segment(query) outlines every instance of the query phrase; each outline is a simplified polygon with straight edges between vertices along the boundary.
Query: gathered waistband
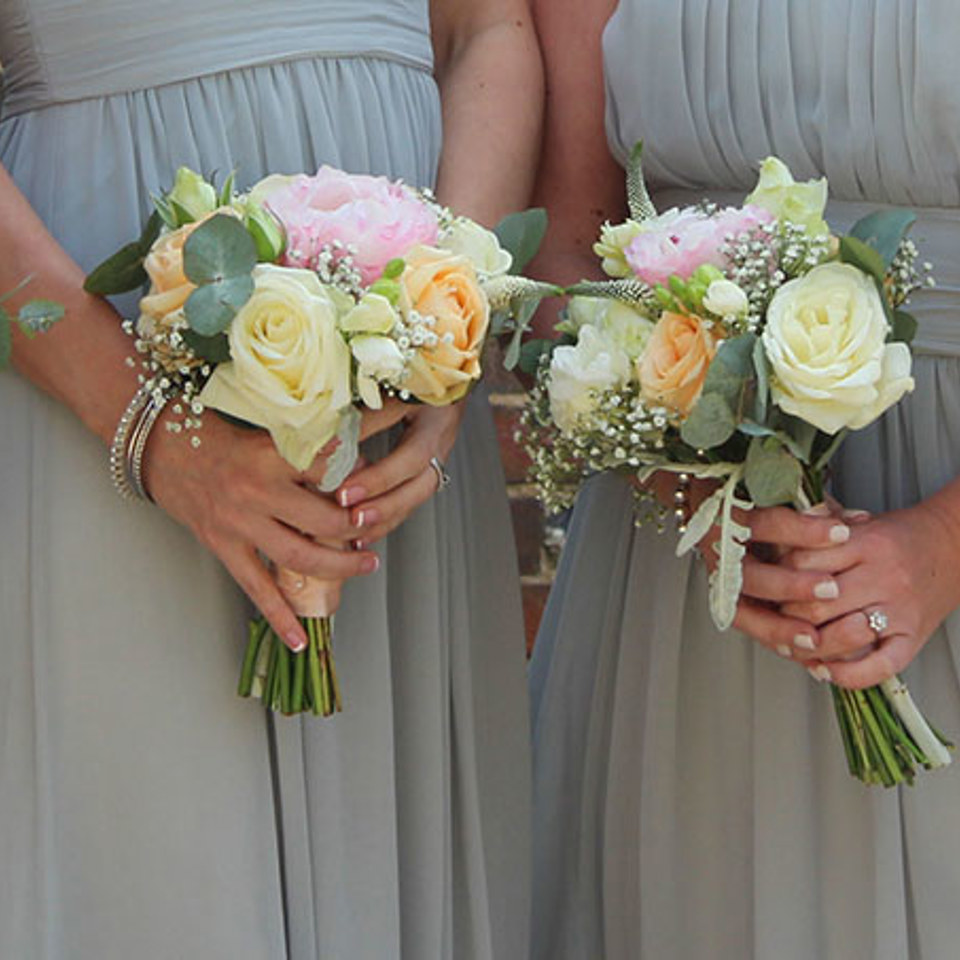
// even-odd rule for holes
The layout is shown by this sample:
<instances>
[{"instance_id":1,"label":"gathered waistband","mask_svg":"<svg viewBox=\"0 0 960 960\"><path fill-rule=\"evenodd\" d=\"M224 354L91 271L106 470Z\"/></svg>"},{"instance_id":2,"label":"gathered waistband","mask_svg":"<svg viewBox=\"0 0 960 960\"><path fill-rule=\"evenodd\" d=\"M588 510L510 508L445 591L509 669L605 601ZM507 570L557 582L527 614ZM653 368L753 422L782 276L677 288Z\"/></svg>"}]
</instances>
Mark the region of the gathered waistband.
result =
<instances>
[{"instance_id":1,"label":"gathered waistband","mask_svg":"<svg viewBox=\"0 0 960 960\"><path fill-rule=\"evenodd\" d=\"M172 0L151 6L114 3L81 3L52 0L35 4L13 3L0 14L0 60L5 68L4 118L47 106L142 90L237 69L310 58L369 57L393 60L425 71L432 70L432 49L425 3L402 0L348 0L339 4L314 0L279 0L266 4L237 0Z\"/></svg>"},{"instance_id":2,"label":"gathered waistband","mask_svg":"<svg viewBox=\"0 0 960 960\"><path fill-rule=\"evenodd\" d=\"M918 218L910 233L919 250L921 263L928 262L932 265L936 287L925 287L914 294L906 308L917 318L920 327L912 346L915 353L954 356L960 358L960 208L909 206ZM658 210L687 206L706 198L724 206L742 206L744 192L669 189L656 192L653 198ZM826 210L826 219L834 231L842 234L861 218L877 210L898 208L902 209L906 206L866 201L831 200Z\"/></svg>"}]
</instances>

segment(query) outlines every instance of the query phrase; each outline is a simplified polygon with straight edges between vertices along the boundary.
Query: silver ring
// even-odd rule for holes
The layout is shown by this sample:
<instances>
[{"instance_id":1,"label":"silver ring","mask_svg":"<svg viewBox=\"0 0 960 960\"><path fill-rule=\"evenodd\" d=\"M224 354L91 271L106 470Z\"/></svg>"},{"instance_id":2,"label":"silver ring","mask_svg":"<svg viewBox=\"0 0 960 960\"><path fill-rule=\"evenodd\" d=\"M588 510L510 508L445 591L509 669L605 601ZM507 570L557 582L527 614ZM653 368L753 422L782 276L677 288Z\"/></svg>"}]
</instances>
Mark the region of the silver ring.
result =
<instances>
[{"instance_id":1,"label":"silver ring","mask_svg":"<svg viewBox=\"0 0 960 960\"><path fill-rule=\"evenodd\" d=\"M889 618L880 608L875 608L869 611L863 611L867 619L867 624L877 637L881 638L889 627Z\"/></svg>"},{"instance_id":2,"label":"silver ring","mask_svg":"<svg viewBox=\"0 0 960 960\"><path fill-rule=\"evenodd\" d=\"M451 478L441 461L435 456L430 458L429 465L437 475L437 492L441 491L451 483Z\"/></svg>"}]
</instances>

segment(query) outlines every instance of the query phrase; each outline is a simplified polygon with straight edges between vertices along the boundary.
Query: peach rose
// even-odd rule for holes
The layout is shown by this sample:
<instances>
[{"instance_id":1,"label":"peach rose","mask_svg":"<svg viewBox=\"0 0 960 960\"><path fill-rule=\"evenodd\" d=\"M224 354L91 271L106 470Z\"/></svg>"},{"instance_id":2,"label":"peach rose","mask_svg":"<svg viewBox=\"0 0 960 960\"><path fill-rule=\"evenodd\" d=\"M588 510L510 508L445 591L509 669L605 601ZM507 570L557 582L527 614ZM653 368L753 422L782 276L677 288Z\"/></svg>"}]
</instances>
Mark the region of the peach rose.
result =
<instances>
[{"instance_id":1,"label":"peach rose","mask_svg":"<svg viewBox=\"0 0 960 960\"><path fill-rule=\"evenodd\" d=\"M196 286L185 276L183 264L183 248L192 233L213 216L220 212L236 216L236 212L230 208L222 208L173 231L162 234L155 242L144 262L144 268L150 279L150 291L140 301L141 314L137 326L138 335L152 344L154 355L167 367L172 370L184 365L196 365L199 361L189 352L177 349L169 342L171 332L186 330L188 326L184 313L184 305Z\"/></svg>"},{"instance_id":2,"label":"peach rose","mask_svg":"<svg viewBox=\"0 0 960 960\"><path fill-rule=\"evenodd\" d=\"M481 374L480 356L489 324L489 303L479 284L475 268L466 257L423 245L414 247L405 257L406 266L400 280L402 290L400 308L406 318L412 309L421 316L434 318L435 324L432 329L439 339L435 346L418 347L410 363L410 371L402 386L418 399L435 407L460 400Z\"/></svg>"},{"instance_id":3,"label":"peach rose","mask_svg":"<svg viewBox=\"0 0 960 960\"><path fill-rule=\"evenodd\" d=\"M661 317L652 333L646 350L638 362L638 370L642 393L645 399L676 411L684 417L688 414L700 396L708 370L717 350L717 337L700 317L666 311Z\"/></svg>"}]
</instances>

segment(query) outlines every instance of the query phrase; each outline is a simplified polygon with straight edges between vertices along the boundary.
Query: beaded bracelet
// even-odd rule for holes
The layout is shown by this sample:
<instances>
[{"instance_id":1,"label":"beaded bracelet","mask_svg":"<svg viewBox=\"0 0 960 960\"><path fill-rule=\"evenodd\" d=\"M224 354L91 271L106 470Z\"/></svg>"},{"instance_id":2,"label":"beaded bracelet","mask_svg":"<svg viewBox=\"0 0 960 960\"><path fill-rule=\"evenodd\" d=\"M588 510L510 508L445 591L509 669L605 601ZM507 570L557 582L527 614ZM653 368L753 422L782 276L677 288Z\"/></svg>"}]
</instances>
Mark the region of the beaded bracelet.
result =
<instances>
[{"instance_id":1,"label":"beaded bracelet","mask_svg":"<svg viewBox=\"0 0 960 960\"><path fill-rule=\"evenodd\" d=\"M674 515L677 522L678 532L684 533L690 518L690 509L689 494L691 482L691 475L687 473L679 473L677 485L673 495L674 507Z\"/></svg>"},{"instance_id":2,"label":"beaded bracelet","mask_svg":"<svg viewBox=\"0 0 960 960\"><path fill-rule=\"evenodd\" d=\"M140 387L131 400L119 421L110 449L109 465L112 482L119 495L126 500L152 500L144 486L142 476L143 455L151 431L167 403L167 398L145 383Z\"/></svg>"}]
</instances>

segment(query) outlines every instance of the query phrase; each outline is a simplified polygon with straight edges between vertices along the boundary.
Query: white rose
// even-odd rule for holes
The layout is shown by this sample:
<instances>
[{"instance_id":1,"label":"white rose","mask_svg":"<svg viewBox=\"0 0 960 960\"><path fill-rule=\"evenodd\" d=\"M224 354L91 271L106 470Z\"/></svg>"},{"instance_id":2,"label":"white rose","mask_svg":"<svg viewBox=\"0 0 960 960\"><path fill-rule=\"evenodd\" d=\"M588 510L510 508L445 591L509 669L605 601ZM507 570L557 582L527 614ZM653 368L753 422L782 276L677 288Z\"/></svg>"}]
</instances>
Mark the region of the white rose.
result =
<instances>
[{"instance_id":1,"label":"white rose","mask_svg":"<svg viewBox=\"0 0 960 960\"><path fill-rule=\"evenodd\" d=\"M720 317L741 316L747 312L749 305L748 299L744 291L735 282L725 279L711 281L702 302L703 306L708 310Z\"/></svg>"},{"instance_id":2,"label":"white rose","mask_svg":"<svg viewBox=\"0 0 960 960\"><path fill-rule=\"evenodd\" d=\"M485 279L505 275L512 265L512 255L502 248L495 234L468 218L458 217L443 232L436 247L455 254L466 256L480 275Z\"/></svg>"},{"instance_id":3,"label":"white rose","mask_svg":"<svg viewBox=\"0 0 960 960\"><path fill-rule=\"evenodd\" d=\"M579 416L591 412L597 405L596 394L624 386L631 377L631 362L627 355L618 347L599 333L592 325L582 327L577 345L557 347L551 359L549 390L551 415L562 432L571 432Z\"/></svg>"},{"instance_id":4,"label":"white rose","mask_svg":"<svg viewBox=\"0 0 960 960\"><path fill-rule=\"evenodd\" d=\"M829 229L823 217L828 197L828 186L826 178L797 183L794 179L788 167L776 157L768 157L761 165L758 183L754 190L745 200L745 205L759 206L781 219L803 226L813 236L823 236L829 234Z\"/></svg>"},{"instance_id":5,"label":"white rose","mask_svg":"<svg viewBox=\"0 0 960 960\"><path fill-rule=\"evenodd\" d=\"M809 274L782 285L771 302L762 341L772 368L771 390L774 401L784 410L832 435L844 428L858 429L870 424L914 387L909 348L903 343L887 343L888 325L880 295L873 279L849 264L831 263L815 267Z\"/></svg>"},{"instance_id":6,"label":"white rose","mask_svg":"<svg viewBox=\"0 0 960 960\"><path fill-rule=\"evenodd\" d=\"M379 390L379 383L397 384L405 367L404 357L397 343L389 337L372 335L364 335L353 338L350 345L352 353L358 364L358 390L364 403L372 409L379 409L382 405Z\"/></svg>"},{"instance_id":7,"label":"white rose","mask_svg":"<svg viewBox=\"0 0 960 960\"><path fill-rule=\"evenodd\" d=\"M568 323L578 331L585 325L595 326L609 341L615 344L632 360L636 360L643 354L655 324L628 304L608 298L575 296L570 302L568 309Z\"/></svg>"},{"instance_id":8,"label":"white rose","mask_svg":"<svg viewBox=\"0 0 960 960\"><path fill-rule=\"evenodd\" d=\"M313 272L262 264L253 269L254 293L232 322L228 335L232 361L218 366L202 392L200 400L208 406L269 430L280 454L299 471L307 469L323 446L337 433L341 412L351 404L350 351L339 330L338 320L352 301L334 289L324 286Z\"/></svg>"}]
</instances>

